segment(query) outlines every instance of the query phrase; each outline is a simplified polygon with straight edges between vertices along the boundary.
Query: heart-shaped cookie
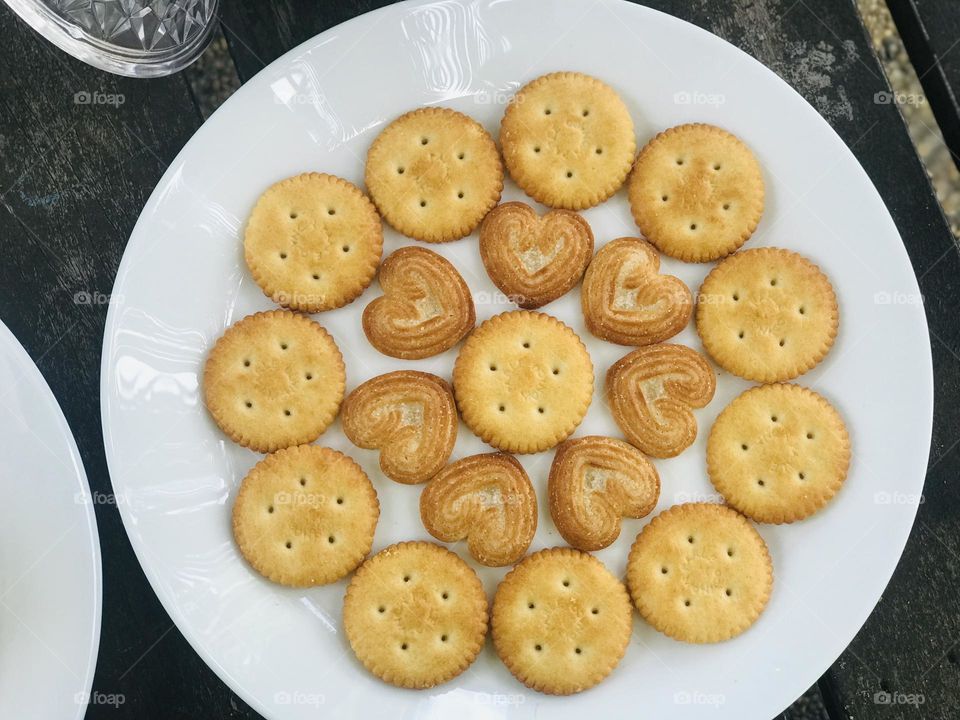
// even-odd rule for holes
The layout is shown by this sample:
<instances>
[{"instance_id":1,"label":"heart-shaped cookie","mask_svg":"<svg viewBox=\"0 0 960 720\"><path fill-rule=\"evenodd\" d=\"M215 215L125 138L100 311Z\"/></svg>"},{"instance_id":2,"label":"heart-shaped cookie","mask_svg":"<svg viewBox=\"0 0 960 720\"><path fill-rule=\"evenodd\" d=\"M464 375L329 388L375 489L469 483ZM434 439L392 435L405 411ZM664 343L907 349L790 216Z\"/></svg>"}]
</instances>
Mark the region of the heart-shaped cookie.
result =
<instances>
[{"instance_id":1,"label":"heart-shaped cookie","mask_svg":"<svg viewBox=\"0 0 960 720\"><path fill-rule=\"evenodd\" d=\"M696 440L697 422L691 410L706 406L714 396L716 381L714 372L704 357L689 347L673 344L659 344L636 349L618 361L608 370L606 378L606 394L614 419L631 444L650 456L664 458L676 456Z\"/></svg>"},{"instance_id":2,"label":"heart-shaped cookie","mask_svg":"<svg viewBox=\"0 0 960 720\"><path fill-rule=\"evenodd\" d=\"M383 354L402 359L419 359L432 356L451 348L471 330L475 323L475 308L469 288L452 264L436 253L419 247L403 247L391 254L381 265L379 279L384 295L370 302L364 310L362 318L363 329L370 343Z\"/></svg>"},{"instance_id":3,"label":"heart-shaped cookie","mask_svg":"<svg viewBox=\"0 0 960 720\"><path fill-rule=\"evenodd\" d=\"M553 210L540 217L527 203L507 201L488 213L481 226L479 244L481 258L490 278L499 289L522 308L531 309L540 307L562 296L577 284L588 266L593 252L594 238L590 226L584 218L575 212L564 210Z\"/></svg>"},{"instance_id":4,"label":"heart-shaped cookie","mask_svg":"<svg viewBox=\"0 0 960 720\"><path fill-rule=\"evenodd\" d=\"M676 277L659 273L660 261L659 255L651 245L637 238L620 238L610 242L597 252L585 274L581 294L582 310L587 328L597 337L622 345L642 346L661 342L673 336L685 327L691 316L693 304L691 292L684 282Z\"/></svg>"},{"instance_id":5,"label":"heart-shaped cookie","mask_svg":"<svg viewBox=\"0 0 960 720\"><path fill-rule=\"evenodd\" d=\"M566 441L558 447L549 475L548 488L550 514L559 532L570 545L581 550L594 551L610 546L620 534L622 517L641 518L650 513L656 505L660 490L659 476L653 464L632 445L609 437L590 436Z\"/></svg>"},{"instance_id":6,"label":"heart-shaped cookie","mask_svg":"<svg viewBox=\"0 0 960 720\"><path fill-rule=\"evenodd\" d=\"M470 553L480 564L495 567L513 564L523 556L532 541L537 525L537 503L535 491L527 475L518 461L508 454L492 453L466 457L448 466L437 474L423 490L420 500L421 519L428 532L442 542L453 542L466 539Z\"/></svg>"},{"instance_id":7,"label":"heart-shaped cookie","mask_svg":"<svg viewBox=\"0 0 960 720\"><path fill-rule=\"evenodd\" d=\"M450 457L457 437L458 421L452 390L447 382L432 374L415 371L397 371L375 377L358 386L344 401L341 418L344 434L358 447L380 450L380 466L385 475L400 483L413 484L427 481L442 469Z\"/></svg>"}]
</instances>

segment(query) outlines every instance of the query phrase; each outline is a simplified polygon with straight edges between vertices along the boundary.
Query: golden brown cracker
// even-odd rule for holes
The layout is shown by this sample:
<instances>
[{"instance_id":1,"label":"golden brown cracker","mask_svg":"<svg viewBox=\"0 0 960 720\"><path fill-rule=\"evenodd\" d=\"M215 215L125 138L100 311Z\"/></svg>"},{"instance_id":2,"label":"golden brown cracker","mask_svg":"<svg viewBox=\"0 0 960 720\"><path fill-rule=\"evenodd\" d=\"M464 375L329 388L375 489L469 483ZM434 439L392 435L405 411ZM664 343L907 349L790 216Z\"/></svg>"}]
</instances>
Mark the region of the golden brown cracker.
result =
<instances>
[{"instance_id":1,"label":"golden brown cracker","mask_svg":"<svg viewBox=\"0 0 960 720\"><path fill-rule=\"evenodd\" d=\"M674 258L691 262L705 262L718 259L736 250L752 235L758 224L764 208L764 184L760 166L750 149L734 135L718 127L698 123L677 126L660 133L640 150L628 184L628 194L632 213L645 238L662 252Z\"/></svg>"},{"instance_id":2,"label":"golden brown cracker","mask_svg":"<svg viewBox=\"0 0 960 720\"><path fill-rule=\"evenodd\" d=\"M355 299L372 281L381 256L383 237L381 222L374 206L357 187L339 177L318 173L304 173L274 184L261 195L248 220L244 237L244 256L254 279L268 297L288 308L312 313L341 307Z\"/></svg>"},{"instance_id":3,"label":"golden brown cracker","mask_svg":"<svg viewBox=\"0 0 960 720\"><path fill-rule=\"evenodd\" d=\"M589 554L569 548L551 548L530 555L510 572L498 587L493 602L491 624L495 649L512 674L530 688L549 694L567 695L590 689L609 675L625 654L632 630L632 611L628 594L622 583L598 560Z\"/></svg>"},{"instance_id":4,"label":"golden brown cracker","mask_svg":"<svg viewBox=\"0 0 960 720\"><path fill-rule=\"evenodd\" d=\"M627 569L627 583L634 602L642 617L656 629L678 640L695 643L711 643L729 639L743 632L755 622L767 604L772 589L773 567L765 542L749 522L740 514L726 506L704 503L690 503L671 507L655 517L638 536L630 552Z\"/></svg>"},{"instance_id":5,"label":"golden brown cracker","mask_svg":"<svg viewBox=\"0 0 960 720\"><path fill-rule=\"evenodd\" d=\"M528 311L512 311L495 316L475 329L461 348L453 370L454 393L464 423L484 441L503 451L523 453L538 452L552 447L570 435L582 420L592 399L593 383L593 367L587 350L574 331L552 316Z\"/></svg>"},{"instance_id":6,"label":"golden brown cracker","mask_svg":"<svg viewBox=\"0 0 960 720\"><path fill-rule=\"evenodd\" d=\"M271 452L278 449L311 442L321 435L334 419L343 397L345 382L345 365L335 341L323 327L305 316L286 311L276 310L247 316L227 329L213 347L204 366L203 381L204 403L220 429L236 442L259 452Z\"/></svg>"},{"instance_id":7,"label":"golden brown cracker","mask_svg":"<svg viewBox=\"0 0 960 720\"><path fill-rule=\"evenodd\" d=\"M731 506L758 522L787 523L806 518L824 507L840 488L846 476L851 457L850 440L842 418L826 399L809 389L791 384L775 384L751 388L732 401L719 415L710 432L707 447L707 466L711 482Z\"/></svg>"},{"instance_id":8,"label":"golden brown cracker","mask_svg":"<svg viewBox=\"0 0 960 720\"><path fill-rule=\"evenodd\" d=\"M288 586L305 587L332 583L357 568L369 552L379 516L379 504L372 484L359 465L346 455L328 448L311 445L302 445L277 451L261 460L243 480L234 503L232 518L233 532L240 551L253 568L272 581Z\"/></svg>"},{"instance_id":9,"label":"golden brown cracker","mask_svg":"<svg viewBox=\"0 0 960 720\"><path fill-rule=\"evenodd\" d=\"M636 146L633 121L625 104L612 88L596 78L578 72L555 72L536 78L519 90L509 103L501 123L500 138L505 163L512 178L529 196L550 207L577 210L597 205L611 196L624 183L633 162Z\"/></svg>"},{"instance_id":10,"label":"golden brown cracker","mask_svg":"<svg viewBox=\"0 0 960 720\"><path fill-rule=\"evenodd\" d=\"M766 383L792 379L810 370L820 362L833 345L839 327L839 313L836 295L829 280L817 266L797 253L780 248L759 248L739 252L718 264L704 280L699 293L696 318L697 330L707 352L721 367L745 379Z\"/></svg>"},{"instance_id":11,"label":"golden brown cracker","mask_svg":"<svg viewBox=\"0 0 960 720\"><path fill-rule=\"evenodd\" d=\"M471 233L499 200L503 185L503 170L499 154L492 138L481 125L464 114L446 108L426 107L405 114L390 123L376 138L368 151L365 174L366 185L375 204L386 221L403 235L430 242L441 242L458 239Z\"/></svg>"},{"instance_id":12,"label":"golden brown cracker","mask_svg":"<svg viewBox=\"0 0 960 720\"><path fill-rule=\"evenodd\" d=\"M366 561L351 579L344 598L343 621L346 636L357 658L370 672L386 682L404 688L429 688L447 681L466 670L482 649L487 630L487 599L481 583L473 569L452 552L430 542L402 542L388 547Z\"/></svg>"}]
</instances>

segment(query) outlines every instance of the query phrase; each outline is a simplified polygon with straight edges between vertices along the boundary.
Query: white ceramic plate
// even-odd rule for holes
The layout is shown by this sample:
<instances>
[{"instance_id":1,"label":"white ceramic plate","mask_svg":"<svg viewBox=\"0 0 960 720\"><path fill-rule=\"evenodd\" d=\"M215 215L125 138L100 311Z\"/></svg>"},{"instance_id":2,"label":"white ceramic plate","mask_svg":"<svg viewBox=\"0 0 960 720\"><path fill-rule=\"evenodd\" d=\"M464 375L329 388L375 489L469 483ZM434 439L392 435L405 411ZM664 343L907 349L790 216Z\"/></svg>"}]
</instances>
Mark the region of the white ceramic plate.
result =
<instances>
[{"instance_id":1,"label":"white ceramic plate","mask_svg":"<svg viewBox=\"0 0 960 720\"><path fill-rule=\"evenodd\" d=\"M0 487L5 501L0 506L0 718L45 718L63 720L83 717L87 708L99 644L101 612L101 568L99 543L90 490L73 436L56 400L33 361L5 325L0 322Z\"/></svg>"},{"instance_id":2,"label":"white ceramic plate","mask_svg":"<svg viewBox=\"0 0 960 720\"><path fill-rule=\"evenodd\" d=\"M543 3L532 0L410 2L374 12L332 29L287 54L248 83L198 131L166 173L141 215L120 268L106 329L102 374L103 427L111 474L126 528L148 578L178 627L210 666L251 705L270 718L337 717L495 717L634 717L641 707L645 717L771 718L811 685L841 652L873 609L896 564L911 526L923 481L931 432L932 382L927 330L915 279L895 226L868 178L824 120L773 73L720 39L667 15L612 0ZM523 82L555 69L575 69L600 76L621 92L632 111L641 144L662 128L686 121L711 121L746 138L765 168L768 208L750 247L782 244L812 257L835 281L842 310L841 334L827 360L800 381L831 398L849 422L855 454L847 485L828 509L802 524L760 528L774 556L776 582L768 609L753 628L733 641L703 648L674 642L636 620L632 645L617 671L599 687L576 697L552 698L528 691L511 677L489 647L462 677L428 692L410 692L387 686L366 673L351 654L341 631L341 584L305 591L283 589L260 578L241 559L231 538L229 516L235 487L259 457L225 440L203 409L197 381L207 351L226 326L251 312L271 307L244 267L240 242L245 219L259 192L276 180L305 170L329 171L361 184L365 151L385 121L422 104L447 105L473 115L495 133L508 96ZM360 330L360 311L380 291L375 283L353 305L317 318L334 334L347 360L348 390L376 374L408 366L449 376L456 351L416 363L393 360L374 352ZM395 484L379 474L375 453L352 448L336 424L319 441L357 457L376 484L383 509L374 549L402 539L427 538L417 513L418 488ZM721 373L715 401L698 415L703 432L695 445L675 460L657 462L664 486L659 508L711 495L704 462L704 437L717 413L748 384ZM431 248L453 261L477 295L479 320L508 309L483 271L475 237ZM589 337L574 292L544 308L573 326L590 346L600 388L606 368L628 350ZM585 213L600 243L636 232L623 194ZM552 452L521 458L541 494L540 526L532 550L561 543L542 501ZM628 547L645 521L627 521L619 541L599 555L616 574L623 574ZM595 400L579 433L619 434L602 402ZM665 261L664 268L696 288L710 267ZM463 428L454 458L489 449ZM482 570L490 594L505 571ZM389 231L385 251L413 243ZM690 327L677 340L699 347ZM523 199L509 182L503 199Z\"/></svg>"}]
</instances>

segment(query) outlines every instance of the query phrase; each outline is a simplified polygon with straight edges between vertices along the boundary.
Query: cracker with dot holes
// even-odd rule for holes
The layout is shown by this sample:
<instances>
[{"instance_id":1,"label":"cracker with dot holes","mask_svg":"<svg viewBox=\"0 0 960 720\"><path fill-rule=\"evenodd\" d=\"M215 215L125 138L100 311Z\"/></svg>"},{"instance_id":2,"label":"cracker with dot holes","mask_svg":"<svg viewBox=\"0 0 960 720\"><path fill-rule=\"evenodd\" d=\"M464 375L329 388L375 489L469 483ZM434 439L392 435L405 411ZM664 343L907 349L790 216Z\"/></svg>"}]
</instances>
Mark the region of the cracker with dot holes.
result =
<instances>
[{"instance_id":1,"label":"cracker with dot holes","mask_svg":"<svg viewBox=\"0 0 960 720\"><path fill-rule=\"evenodd\" d=\"M396 250L384 262L380 270L379 281L383 294L369 303L362 314L362 328L369 342L383 354L402 359L420 359L438 354L451 348L473 329L475 322L475 308L470 289L452 264L440 255L424 248L409 246Z\"/></svg>"},{"instance_id":2,"label":"cracker with dot holes","mask_svg":"<svg viewBox=\"0 0 960 720\"><path fill-rule=\"evenodd\" d=\"M630 551L627 568L627 583L634 602L642 617L656 629L677 640L695 643L722 642L741 633L753 624L764 610L772 590L773 567L765 542L745 517L725 506L705 503L691 503L674 506L660 513L641 531Z\"/></svg>"},{"instance_id":3,"label":"cracker with dot holes","mask_svg":"<svg viewBox=\"0 0 960 720\"><path fill-rule=\"evenodd\" d=\"M334 420L344 395L345 368L341 354L333 338L322 326L305 316L282 310L275 310L247 316L226 330L211 350L203 370L203 388L205 405L220 429L235 442L258 452L267 452L315 441Z\"/></svg>"},{"instance_id":4,"label":"cracker with dot holes","mask_svg":"<svg viewBox=\"0 0 960 720\"><path fill-rule=\"evenodd\" d=\"M365 562L351 580L344 599L343 622L346 636L358 660L373 674L386 682L400 687L421 689L435 686L454 678L468 668L482 649L487 631L487 599L482 585L474 570L455 554L435 544L427 542L403 542L388 547Z\"/></svg>"},{"instance_id":5,"label":"cracker with dot holes","mask_svg":"<svg viewBox=\"0 0 960 720\"><path fill-rule=\"evenodd\" d=\"M851 456L849 436L842 418L826 399L809 389L794 384L776 384L751 388L737 398L721 412L710 433L707 446L707 466L710 480L729 505L759 522L788 523L808 517L826 505L840 488L846 476Z\"/></svg>"},{"instance_id":6,"label":"cracker with dot holes","mask_svg":"<svg viewBox=\"0 0 960 720\"><path fill-rule=\"evenodd\" d=\"M739 252L719 263L707 276L700 288L696 317L697 330L708 354L724 369L745 379L766 383L790 380L814 368L832 347L838 330L839 314L836 295L829 280L817 266L795 252L777 248L759 248Z\"/></svg>"},{"instance_id":7,"label":"cracker with dot holes","mask_svg":"<svg viewBox=\"0 0 960 720\"><path fill-rule=\"evenodd\" d=\"M466 539L470 554L481 564L494 567L509 565L520 559L529 547L537 528L537 498L533 485L520 463L512 456L500 453L489 453L466 457L444 468L429 482L421 494L420 503L421 519L428 532L441 541L452 542Z\"/></svg>"},{"instance_id":8,"label":"cracker with dot holes","mask_svg":"<svg viewBox=\"0 0 960 720\"><path fill-rule=\"evenodd\" d=\"M310 444L281 450L264 458L244 478L233 507L233 533L240 551L253 568L272 581L293 587L307 587L335 582L356 568L369 553L379 516L379 505L376 493L370 481L359 465L346 455L328 448Z\"/></svg>"},{"instance_id":9,"label":"cracker with dot holes","mask_svg":"<svg viewBox=\"0 0 960 720\"><path fill-rule=\"evenodd\" d=\"M503 171L500 157L493 139L481 125L464 114L446 108L426 107L406 113L389 124L374 141L367 153L365 183L375 204L386 221L403 235L429 242L442 242L458 239L471 233L499 200L503 186Z\"/></svg>"},{"instance_id":10,"label":"cracker with dot holes","mask_svg":"<svg viewBox=\"0 0 960 720\"><path fill-rule=\"evenodd\" d=\"M611 196L624 183L634 160L636 145L633 122L623 101L613 89L596 78L576 72L556 72L539 77L521 88L508 105L501 123L500 138L505 163L513 180L532 198L550 207L577 210L597 205Z\"/></svg>"},{"instance_id":11,"label":"cracker with dot holes","mask_svg":"<svg viewBox=\"0 0 960 720\"><path fill-rule=\"evenodd\" d=\"M705 124L687 124L668 129L656 136L639 152L628 186L628 194L632 213L645 238L666 255L690 262L705 262L718 259L736 250L752 235L758 224L764 208L764 184L759 164L747 146L735 136L717 127Z\"/></svg>"},{"instance_id":12,"label":"cracker with dot holes","mask_svg":"<svg viewBox=\"0 0 960 720\"><path fill-rule=\"evenodd\" d=\"M453 383L456 400L464 423L484 441L505 452L534 453L553 447L571 434L582 420L592 399L593 383L593 366L585 346L573 330L555 318L546 314L527 311L513 311L494 316L477 327L462 346L453 369Z\"/></svg>"},{"instance_id":13,"label":"cracker with dot holes","mask_svg":"<svg viewBox=\"0 0 960 720\"><path fill-rule=\"evenodd\" d=\"M284 307L311 313L338 308L354 300L372 281L381 256L383 236L380 219L374 206L358 188L343 179L328 174L306 173L275 183L261 195L248 220L244 238L245 259L254 279L268 297Z\"/></svg>"},{"instance_id":14,"label":"cracker with dot holes","mask_svg":"<svg viewBox=\"0 0 960 720\"><path fill-rule=\"evenodd\" d=\"M626 588L601 562L589 554L569 548L551 548L530 555L513 569L497 588L492 607L492 635L496 651L512 674L528 687L549 694L568 695L586 690L596 685L611 673L625 653L632 632L632 610Z\"/></svg>"}]
</instances>

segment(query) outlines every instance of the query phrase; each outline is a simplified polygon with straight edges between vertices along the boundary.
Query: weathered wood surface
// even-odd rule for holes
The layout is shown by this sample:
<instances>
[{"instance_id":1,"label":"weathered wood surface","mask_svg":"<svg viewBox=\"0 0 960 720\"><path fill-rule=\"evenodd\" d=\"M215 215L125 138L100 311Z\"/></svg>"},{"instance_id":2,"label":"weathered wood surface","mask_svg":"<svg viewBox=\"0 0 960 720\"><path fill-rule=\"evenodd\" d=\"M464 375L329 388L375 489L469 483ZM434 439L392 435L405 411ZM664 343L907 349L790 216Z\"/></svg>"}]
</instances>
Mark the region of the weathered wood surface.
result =
<instances>
[{"instance_id":1,"label":"weathered wood surface","mask_svg":"<svg viewBox=\"0 0 960 720\"><path fill-rule=\"evenodd\" d=\"M90 705L87 717L120 720L128 718L256 717L241 704L187 644L160 605L134 556L112 497L102 443L99 401L100 351L108 298L125 244L140 211L165 168L201 123L183 76L146 82L120 78L89 68L52 48L0 4L0 227L0 316L32 356L55 394L74 433L95 498L102 553L103 581L103 620L94 692L123 695L123 705Z\"/></svg>"},{"instance_id":2,"label":"weathered wood surface","mask_svg":"<svg viewBox=\"0 0 960 720\"><path fill-rule=\"evenodd\" d=\"M887 0L891 13L924 89L924 93L931 106L955 162L960 166L960 5L954 0Z\"/></svg>"}]
</instances>

